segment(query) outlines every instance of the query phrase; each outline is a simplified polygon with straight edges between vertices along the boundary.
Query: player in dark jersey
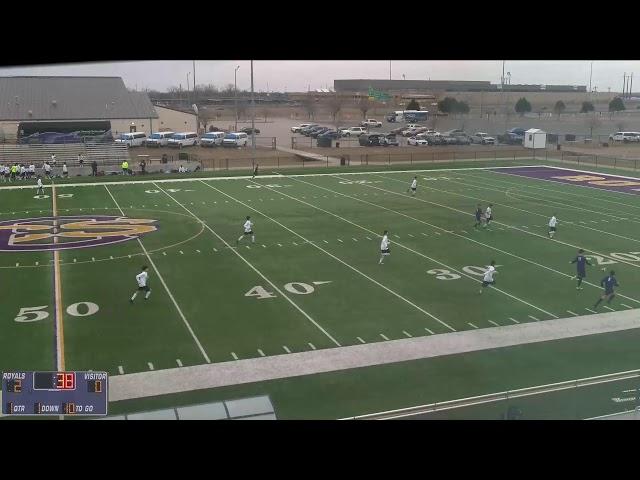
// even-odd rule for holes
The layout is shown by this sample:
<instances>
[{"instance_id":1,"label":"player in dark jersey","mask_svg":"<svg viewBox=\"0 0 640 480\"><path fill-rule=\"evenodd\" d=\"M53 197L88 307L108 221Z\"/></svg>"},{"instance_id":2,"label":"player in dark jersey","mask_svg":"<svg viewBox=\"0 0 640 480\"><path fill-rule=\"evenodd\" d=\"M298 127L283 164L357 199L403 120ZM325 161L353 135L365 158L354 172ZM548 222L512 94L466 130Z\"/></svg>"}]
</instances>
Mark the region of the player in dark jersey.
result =
<instances>
[{"instance_id":1,"label":"player in dark jersey","mask_svg":"<svg viewBox=\"0 0 640 480\"><path fill-rule=\"evenodd\" d=\"M592 265L583 254L584 250L579 248L578 254L575 259L569 263L577 263L577 275L572 279L577 279L578 283L575 289L582 290L581 284L583 280L586 276L586 265L592 266Z\"/></svg>"},{"instance_id":2,"label":"player in dark jersey","mask_svg":"<svg viewBox=\"0 0 640 480\"><path fill-rule=\"evenodd\" d=\"M603 299L607 299L607 304L610 304L615 295L614 291L614 287L618 287L619 285L615 277L615 273L612 269L609 275L601 280L600 284L605 290L603 294L596 303L593 308L596 309Z\"/></svg>"},{"instance_id":3,"label":"player in dark jersey","mask_svg":"<svg viewBox=\"0 0 640 480\"><path fill-rule=\"evenodd\" d=\"M482 221L481 222L483 213L482 210L480 203L479 205L478 203L477 208L475 214L476 222L474 226L474 228L476 228L481 225Z\"/></svg>"},{"instance_id":4,"label":"player in dark jersey","mask_svg":"<svg viewBox=\"0 0 640 480\"><path fill-rule=\"evenodd\" d=\"M258 175L259 165L257 162L254 167L252 179L256 177Z\"/></svg>"}]
</instances>

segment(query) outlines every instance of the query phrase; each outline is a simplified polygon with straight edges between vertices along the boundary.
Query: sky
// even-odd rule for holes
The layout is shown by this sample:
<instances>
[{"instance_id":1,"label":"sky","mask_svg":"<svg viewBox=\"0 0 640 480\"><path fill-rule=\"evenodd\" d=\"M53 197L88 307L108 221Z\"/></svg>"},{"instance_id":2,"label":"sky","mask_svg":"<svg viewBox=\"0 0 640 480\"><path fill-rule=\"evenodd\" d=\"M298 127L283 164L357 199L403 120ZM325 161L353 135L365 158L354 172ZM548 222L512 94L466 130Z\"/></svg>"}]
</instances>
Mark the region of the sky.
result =
<instances>
[{"instance_id":1,"label":"sky","mask_svg":"<svg viewBox=\"0 0 640 480\"><path fill-rule=\"evenodd\" d=\"M333 79L355 79L362 78L389 79L389 60L323 61L296 60L254 61L254 91L305 91L312 89L333 87ZM193 78L193 61L146 61L99 63L84 63L0 68L0 76L43 75L92 76L121 76L128 87L140 90L147 88L162 91L172 86L186 88L187 82L192 86ZM421 79L444 80L481 80L499 83L502 72L502 61L460 61L411 61L391 61L391 76L395 79ZM589 85L591 61L550 61L510 61L505 62L505 72L511 72L511 83ZM238 89L250 89L250 60L223 61L199 60L195 63L197 84L213 84L221 88L234 83L234 71L236 66L240 66L237 72ZM592 85L599 91L622 91L623 73L633 73L638 86L633 91L640 91L640 61L603 61L593 61Z\"/></svg>"}]
</instances>

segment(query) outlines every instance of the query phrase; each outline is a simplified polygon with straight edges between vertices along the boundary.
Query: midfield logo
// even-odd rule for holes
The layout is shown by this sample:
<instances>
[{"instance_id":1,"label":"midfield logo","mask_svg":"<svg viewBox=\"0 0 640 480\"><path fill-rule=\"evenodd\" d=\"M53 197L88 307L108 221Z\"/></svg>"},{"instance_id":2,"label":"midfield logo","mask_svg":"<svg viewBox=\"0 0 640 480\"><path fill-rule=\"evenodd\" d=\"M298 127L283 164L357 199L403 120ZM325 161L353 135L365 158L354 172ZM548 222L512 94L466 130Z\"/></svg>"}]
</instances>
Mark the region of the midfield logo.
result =
<instances>
[{"instance_id":1,"label":"midfield logo","mask_svg":"<svg viewBox=\"0 0 640 480\"><path fill-rule=\"evenodd\" d=\"M44 217L4 221L0 223L0 251L10 252L21 251L47 251L85 248L118 243L135 239L144 234L157 231L156 220L148 219L136 219L118 216L81 216Z\"/></svg>"}]
</instances>

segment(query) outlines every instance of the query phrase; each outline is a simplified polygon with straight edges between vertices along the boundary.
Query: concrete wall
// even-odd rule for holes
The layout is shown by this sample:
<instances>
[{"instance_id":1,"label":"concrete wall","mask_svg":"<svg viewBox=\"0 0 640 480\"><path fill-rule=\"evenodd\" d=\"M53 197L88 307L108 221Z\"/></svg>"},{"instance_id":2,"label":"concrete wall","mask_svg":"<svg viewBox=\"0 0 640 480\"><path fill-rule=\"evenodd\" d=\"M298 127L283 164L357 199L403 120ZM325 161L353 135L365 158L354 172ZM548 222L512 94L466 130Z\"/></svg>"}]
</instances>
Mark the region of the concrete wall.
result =
<instances>
[{"instance_id":1,"label":"concrete wall","mask_svg":"<svg viewBox=\"0 0 640 480\"><path fill-rule=\"evenodd\" d=\"M165 130L171 130L175 132L184 132L188 131L197 132L197 116L192 113L188 113L157 106L155 108L159 116L159 119L155 119L153 125L154 131Z\"/></svg>"}]
</instances>

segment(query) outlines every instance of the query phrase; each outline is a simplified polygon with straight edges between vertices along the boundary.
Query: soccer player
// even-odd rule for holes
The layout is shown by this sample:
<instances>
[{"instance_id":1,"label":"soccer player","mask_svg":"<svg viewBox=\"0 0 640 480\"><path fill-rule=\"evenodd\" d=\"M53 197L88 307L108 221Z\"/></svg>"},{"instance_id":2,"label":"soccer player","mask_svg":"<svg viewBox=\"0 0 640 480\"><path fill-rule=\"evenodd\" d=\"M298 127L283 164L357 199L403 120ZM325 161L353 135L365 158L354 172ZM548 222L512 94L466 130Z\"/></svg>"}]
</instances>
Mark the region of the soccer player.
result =
<instances>
[{"instance_id":1,"label":"soccer player","mask_svg":"<svg viewBox=\"0 0 640 480\"><path fill-rule=\"evenodd\" d=\"M476 228L481 225L482 221L482 217L483 215L482 211L481 204L478 204L477 207L475 214L476 222L474 226L474 228Z\"/></svg>"},{"instance_id":2,"label":"soccer player","mask_svg":"<svg viewBox=\"0 0 640 480\"><path fill-rule=\"evenodd\" d=\"M586 276L586 265L592 265L583 254L584 250L579 248L578 254L574 260L570 262L571 264L576 263L577 265L577 275L572 279L577 279L578 283L577 284L576 289L583 290L583 287L581 287L581 283Z\"/></svg>"},{"instance_id":3,"label":"soccer player","mask_svg":"<svg viewBox=\"0 0 640 480\"><path fill-rule=\"evenodd\" d=\"M26 176L26 172L27 170L23 164L20 164L19 170L20 176L20 180L25 180Z\"/></svg>"},{"instance_id":4,"label":"soccer player","mask_svg":"<svg viewBox=\"0 0 640 480\"><path fill-rule=\"evenodd\" d=\"M56 156L57 155L53 154L51 156L51 161L50 163L54 166L56 166Z\"/></svg>"},{"instance_id":5,"label":"soccer player","mask_svg":"<svg viewBox=\"0 0 640 480\"><path fill-rule=\"evenodd\" d=\"M151 291L150 287L148 285L148 275L147 268L149 268L145 265L141 267L141 272L136 276L136 280L138 285L138 289L134 293L130 299L130 303L133 303L139 291L146 291L145 297L144 297L146 301L149 298Z\"/></svg>"},{"instance_id":6,"label":"soccer player","mask_svg":"<svg viewBox=\"0 0 640 480\"><path fill-rule=\"evenodd\" d=\"M380 256L379 264L383 264L383 263L385 256L389 256L390 254L390 242L388 238L388 232L386 229L383 233L383 237L382 237L380 249L381 249L381 258Z\"/></svg>"},{"instance_id":7,"label":"soccer player","mask_svg":"<svg viewBox=\"0 0 640 480\"><path fill-rule=\"evenodd\" d=\"M416 193L417 189L417 176L414 176L414 179L413 179L409 188L407 191L408 194L409 192L410 190L413 197Z\"/></svg>"},{"instance_id":8,"label":"soccer player","mask_svg":"<svg viewBox=\"0 0 640 480\"><path fill-rule=\"evenodd\" d=\"M257 162L254 167L252 179L253 179L258 175L259 165Z\"/></svg>"},{"instance_id":9,"label":"soccer player","mask_svg":"<svg viewBox=\"0 0 640 480\"><path fill-rule=\"evenodd\" d=\"M479 291L480 295L483 293L483 289L490 285L495 285L495 280L493 277L497 272L495 265L495 260L492 260L490 265L485 272L484 275L481 289Z\"/></svg>"},{"instance_id":10,"label":"soccer player","mask_svg":"<svg viewBox=\"0 0 640 480\"><path fill-rule=\"evenodd\" d=\"M15 164L14 163L11 167L10 172L10 180L11 182L15 181L16 175L18 171L18 166Z\"/></svg>"},{"instance_id":11,"label":"soccer player","mask_svg":"<svg viewBox=\"0 0 640 480\"><path fill-rule=\"evenodd\" d=\"M45 160L43 167L44 172L46 177L50 179L51 177L51 166Z\"/></svg>"},{"instance_id":12,"label":"soccer player","mask_svg":"<svg viewBox=\"0 0 640 480\"><path fill-rule=\"evenodd\" d=\"M492 204L488 204L490 205L487 207L485 213L486 225L487 227L492 219L493 221L492 212Z\"/></svg>"},{"instance_id":13,"label":"soccer player","mask_svg":"<svg viewBox=\"0 0 640 480\"><path fill-rule=\"evenodd\" d=\"M33 178L35 175L35 164L32 162L29 166L28 175L29 179Z\"/></svg>"},{"instance_id":14,"label":"soccer player","mask_svg":"<svg viewBox=\"0 0 640 480\"><path fill-rule=\"evenodd\" d=\"M68 176L68 170L66 162L64 162L62 168L62 173L64 178L67 178Z\"/></svg>"},{"instance_id":15,"label":"soccer player","mask_svg":"<svg viewBox=\"0 0 640 480\"><path fill-rule=\"evenodd\" d=\"M548 225L549 229L548 234L550 238L554 238L553 237L556 231L557 217L556 219L555 213L550 219Z\"/></svg>"},{"instance_id":16,"label":"soccer player","mask_svg":"<svg viewBox=\"0 0 640 480\"><path fill-rule=\"evenodd\" d=\"M593 308L596 309L603 299L607 299L607 304L610 304L615 295L614 291L614 287L618 287L619 285L615 276L615 271L611 270L609 275L601 280L600 284L605 290L603 295L598 299Z\"/></svg>"},{"instance_id":17,"label":"soccer player","mask_svg":"<svg viewBox=\"0 0 640 480\"><path fill-rule=\"evenodd\" d=\"M44 194L43 185L41 176L38 176L37 179L37 194Z\"/></svg>"},{"instance_id":18,"label":"soccer player","mask_svg":"<svg viewBox=\"0 0 640 480\"><path fill-rule=\"evenodd\" d=\"M252 239L252 243L255 243L255 236L253 230L253 222L251 222L250 217L251 216L247 216L245 222L243 226L244 230L243 235L238 238L237 243L242 240L245 236L250 235Z\"/></svg>"}]
</instances>

